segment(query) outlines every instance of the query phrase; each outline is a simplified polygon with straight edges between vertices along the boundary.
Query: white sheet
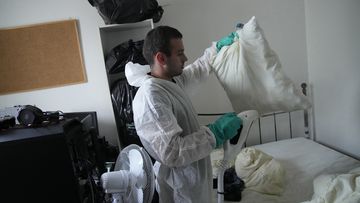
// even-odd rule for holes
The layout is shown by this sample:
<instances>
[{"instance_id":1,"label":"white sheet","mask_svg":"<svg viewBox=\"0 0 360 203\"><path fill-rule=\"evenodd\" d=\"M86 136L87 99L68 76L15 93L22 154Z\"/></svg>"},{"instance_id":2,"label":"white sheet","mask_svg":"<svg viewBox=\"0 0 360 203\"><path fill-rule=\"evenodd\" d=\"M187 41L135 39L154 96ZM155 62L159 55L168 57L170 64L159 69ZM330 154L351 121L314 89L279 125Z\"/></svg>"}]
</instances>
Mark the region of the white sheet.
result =
<instances>
[{"instance_id":1,"label":"white sheet","mask_svg":"<svg viewBox=\"0 0 360 203\"><path fill-rule=\"evenodd\" d=\"M329 203L360 203L360 167L353 170L348 173L335 174L323 175L318 176L314 181L314 192L313 199L302 203L320 203L324 202Z\"/></svg>"},{"instance_id":2,"label":"white sheet","mask_svg":"<svg viewBox=\"0 0 360 203\"><path fill-rule=\"evenodd\" d=\"M285 191L282 196L267 195L245 189L242 193L242 198L241 203L295 203L309 200L312 198L313 190L313 181L318 175L323 174L345 173L352 169L360 166L360 161L354 159L310 140L303 138L296 138L254 146L258 149L272 156L282 164L286 171L285 184ZM216 192L214 189L214 202L216 202Z\"/></svg>"}]
</instances>

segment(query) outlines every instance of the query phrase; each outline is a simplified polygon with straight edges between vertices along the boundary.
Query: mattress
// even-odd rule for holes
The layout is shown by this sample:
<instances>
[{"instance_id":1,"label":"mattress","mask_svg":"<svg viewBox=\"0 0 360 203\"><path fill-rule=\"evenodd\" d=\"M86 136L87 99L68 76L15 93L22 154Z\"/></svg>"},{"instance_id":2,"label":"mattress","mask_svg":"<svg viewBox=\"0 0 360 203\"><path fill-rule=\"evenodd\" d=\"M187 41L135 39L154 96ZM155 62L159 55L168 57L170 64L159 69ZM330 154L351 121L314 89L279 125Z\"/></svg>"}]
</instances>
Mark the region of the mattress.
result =
<instances>
[{"instance_id":1,"label":"mattress","mask_svg":"<svg viewBox=\"0 0 360 203\"><path fill-rule=\"evenodd\" d=\"M345 173L355 168L360 167L360 161L338 152L306 138L293 138L295 139L290 139L253 146L254 147L274 157L284 167L286 172L285 183L285 192L280 196L263 194L246 189L242 192L242 198L241 203L252 203L256 202L267 203L279 203L300 202L309 200L312 198L313 190L313 181L318 175L323 174ZM220 159L220 153L214 153L212 156L212 160ZM214 202L216 202L216 192L214 189Z\"/></svg>"}]
</instances>

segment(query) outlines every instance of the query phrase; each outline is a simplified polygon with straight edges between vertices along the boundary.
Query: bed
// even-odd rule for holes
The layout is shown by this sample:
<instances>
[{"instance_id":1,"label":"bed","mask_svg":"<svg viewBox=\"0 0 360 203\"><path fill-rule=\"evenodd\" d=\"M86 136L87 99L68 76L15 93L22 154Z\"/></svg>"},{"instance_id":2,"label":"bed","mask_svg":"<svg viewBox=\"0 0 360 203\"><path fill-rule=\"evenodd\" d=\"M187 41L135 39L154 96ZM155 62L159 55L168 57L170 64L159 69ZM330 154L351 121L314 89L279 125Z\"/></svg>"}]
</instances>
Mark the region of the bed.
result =
<instances>
[{"instance_id":1,"label":"bed","mask_svg":"<svg viewBox=\"0 0 360 203\"><path fill-rule=\"evenodd\" d=\"M263 203L272 202L277 203L302 202L311 200L314 193L314 179L320 175L325 174L340 174L347 173L351 170L360 167L360 161L347 155L332 149L319 143L317 143L309 127L308 110L303 111L289 112L283 112L266 115L258 120L255 126L253 125L245 147L253 147L271 156L280 163L285 170L284 185L285 191L280 195L269 195L261 193L245 188L242 192L241 203ZM217 173L216 162L222 158L222 149L214 151L211 155L213 166L214 179ZM213 198L213 202L217 202L217 198L216 189L214 189ZM210 114L203 114L200 116L215 116ZM267 131L265 128L271 128Z\"/></svg>"},{"instance_id":2,"label":"bed","mask_svg":"<svg viewBox=\"0 0 360 203\"><path fill-rule=\"evenodd\" d=\"M240 164L234 163L240 170L235 169L237 175L249 179L244 181L246 186L242 194L242 202L260 203L265 202L280 202L288 203L308 201L312 199L314 191L319 192L317 183L314 188L312 183L324 174L349 174L349 171L360 166L360 162L344 154L331 149L317 142L315 135L312 131L312 127L310 97L306 97L307 83L301 84L302 94L290 79L286 76L281 67L281 62L266 39L263 29L258 24L256 19L253 17L236 33L240 36L231 45L221 49L212 63L215 74L226 93L234 110L239 113L246 110L256 109L263 117L259 119L256 124L252 126L251 131L247 139L246 146L255 146L250 150L246 147L244 151L261 151L250 155L240 153ZM277 192L266 191L267 188L271 189L274 185L265 184L264 191L270 194L280 194L278 195L268 195L250 190L255 188L253 183L272 182L271 176L280 177L277 183L286 190ZM214 178L216 178L217 166L223 169L228 163L223 164L221 151L216 150L211 154ZM357 182L351 184L357 187L357 200L348 202L360 203L360 173L359 171ZM257 156L272 161L255 160L251 159L261 153L268 154ZM262 164L266 162L265 167L275 162L276 167L263 169ZM341 184L337 189L339 191L346 186ZM267 169L278 169L279 173L270 173L275 171ZM291 112L296 109L307 109L303 111ZM217 116L214 114L203 114L202 116ZM256 165L248 167L247 163ZM214 189L214 199L217 193ZM251 174L255 173L255 179ZM219 179L223 178L220 174ZM337 194L329 194L333 196Z\"/></svg>"},{"instance_id":3,"label":"bed","mask_svg":"<svg viewBox=\"0 0 360 203\"><path fill-rule=\"evenodd\" d=\"M242 193L242 198L241 202L281 202L285 203L306 201L312 199L313 189L313 179L322 174L345 173L357 167L360 167L360 161L324 146L306 138L299 137L299 138L288 139L254 146L256 148L272 156L282 164L286 172L285 179L285 184L286 188L283 194L279 196L262 194L257 192L245 189ZM214 198L216 198L216 194L214 192Z\"/></svg>"}]
</instances>

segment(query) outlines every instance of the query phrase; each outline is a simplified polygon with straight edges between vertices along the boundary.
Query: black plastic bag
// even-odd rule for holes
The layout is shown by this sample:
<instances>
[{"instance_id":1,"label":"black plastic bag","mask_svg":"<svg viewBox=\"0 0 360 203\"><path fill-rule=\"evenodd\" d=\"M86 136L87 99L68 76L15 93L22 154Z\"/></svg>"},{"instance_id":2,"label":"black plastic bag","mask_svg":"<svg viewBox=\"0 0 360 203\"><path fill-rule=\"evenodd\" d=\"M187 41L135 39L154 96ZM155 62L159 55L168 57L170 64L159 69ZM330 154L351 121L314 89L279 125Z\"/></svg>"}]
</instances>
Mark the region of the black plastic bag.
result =
<instances>
[{"instance_id":1,"label":"black plastic bag","mask_svg":"<svg viewBox=\"0 0 360 203\"><path fill-rule=\"evenodd\" d=\"M133 119L132 102L138 89L138 87L131 86L125 78L123 79L117 80L111 88L111 96L116 112L123 121L127 123L133 123Z\"/></svg>"},{"instance_id":2,"label":"black plastic bag","mask_svg":"<svg viewBox=\"0 0 360 203\"><path fill-rule=\"evenodd\" d=\"M158 22L161 18L163 13L163 10L161 6L159 6L157 0L88 0L90 4L98 10L98 12L103 19L106 24L115 24L130 23L139 22L148 19L152 18L154 22Z\"/></svg>"},{"instance_id":3,"label":"black plastic bag","mask_svg":"<svg viewBox=\"0 0 360 203\"><path fill-rule=\"evenodd\" d=\"M117 73L124 72L125 66L130 60L134 63L138 63L142 65L144 65L148 64L142 54L142 49L144 42L144 40L136 41L135 42L131 39L127 41L120 44L111 50L109 54L106 55L105 64L106 62L106 67L108 74L115 74Z\"/></svg>"},{"instance_id":4,"label":"black plastic bag","mask_svg":"<svg viewBox=\"0 0 360 203\"><path fill-rule=\"evenodd\" d=\"M120 142L122 147L125 147L131 144L136 144L142 146L141 142L136 132L134 125L133 117L132 102L139 87L130 86L125 77L115 82L111 88L111 97L115 115L115 119L116 119Z\"/></svg>"}]
</instances>

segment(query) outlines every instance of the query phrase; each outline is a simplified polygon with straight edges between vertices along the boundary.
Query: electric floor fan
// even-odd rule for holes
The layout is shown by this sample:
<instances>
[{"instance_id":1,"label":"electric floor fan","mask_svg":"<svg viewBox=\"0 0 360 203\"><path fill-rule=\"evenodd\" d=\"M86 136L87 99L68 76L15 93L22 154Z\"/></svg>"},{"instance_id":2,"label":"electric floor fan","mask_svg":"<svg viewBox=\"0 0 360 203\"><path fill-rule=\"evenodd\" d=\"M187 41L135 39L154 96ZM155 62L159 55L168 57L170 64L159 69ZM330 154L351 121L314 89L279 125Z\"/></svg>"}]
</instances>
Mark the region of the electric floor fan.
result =
<instances>
[{"instance_id":1,"label":"electric floor fan","mask_svg":"<svg viewBox=\"0 0 360 203\"><path fill-rule=\"evenodd\" d=\"M115 164L114 171L104 173L101 177L102 186L106 194L111 194L112 203L151 203L154 192L155 186L155 177L151 160L144 148L137 146L139 145L132 144L123 149L120 153L117 159Z\"/></svg>"},{"instance_id":2,"label":"electric floor fan","mask_svg":"<svg viewBox=\"0 0 360 203\"><path fill-rule=\"evenodd\" d=\"M125 203L129 202L134 203L151 203L155 187L155 177L151 160L145 149L136 145L132 144L123 149L120 153L116 161L114 171L104 173L101 177L102 186L106 193L111 195L113 203ZM218 176L218 203L222 203L224 200L224 172L229 166L231 162L241 150L248 136L250 128L255 120L260 117L259 116L258 112L254 110L240 112L237 116L241 118L243 122L241 133L236 138L226 142L224 145L224 157L220 164Z\"/></svg>"}]
</instances>

